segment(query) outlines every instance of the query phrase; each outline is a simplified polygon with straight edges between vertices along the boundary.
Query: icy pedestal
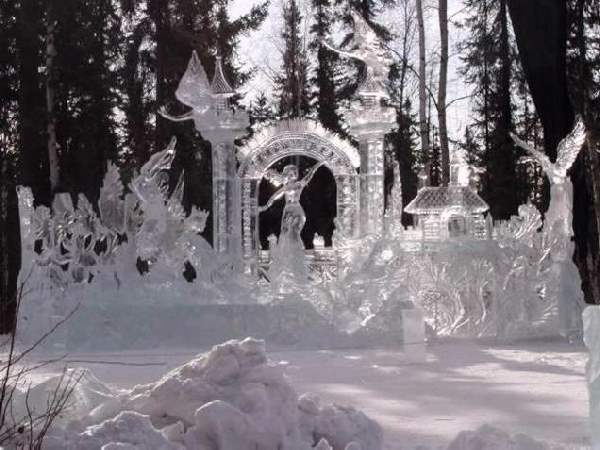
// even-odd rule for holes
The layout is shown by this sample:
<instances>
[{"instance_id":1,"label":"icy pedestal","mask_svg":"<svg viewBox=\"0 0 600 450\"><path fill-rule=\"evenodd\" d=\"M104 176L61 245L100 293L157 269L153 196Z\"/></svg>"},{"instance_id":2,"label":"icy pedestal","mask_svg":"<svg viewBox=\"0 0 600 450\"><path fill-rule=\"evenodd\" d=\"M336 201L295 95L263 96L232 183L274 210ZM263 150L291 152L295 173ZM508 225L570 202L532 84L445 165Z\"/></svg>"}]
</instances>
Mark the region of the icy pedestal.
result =
<instances>
[{"instance_id":1,"label":"icy pedestal","mask_svg":"<svg viewBox=\"0 0 600 450\"><path fill-rule=\"evenodd\" d=\"M600 306L595 305L586 307L583 313L584 337L584 342L590 353L587 368L587 378L589 393L590 417L590 421L592 444L593 450L600 450Z\"/></svg>"},{"instance_id":2,"label":"icy pedestal","mask_svg":"<svg viewBox=\"0 0 600 450\"><path fill-rule=\"evenodd\" d=\"M425 325L423 312L421 308L415 305L413 308L402 310L403 345L407 354L416 359L425 360Z\"/></svg>"}]
</instances>

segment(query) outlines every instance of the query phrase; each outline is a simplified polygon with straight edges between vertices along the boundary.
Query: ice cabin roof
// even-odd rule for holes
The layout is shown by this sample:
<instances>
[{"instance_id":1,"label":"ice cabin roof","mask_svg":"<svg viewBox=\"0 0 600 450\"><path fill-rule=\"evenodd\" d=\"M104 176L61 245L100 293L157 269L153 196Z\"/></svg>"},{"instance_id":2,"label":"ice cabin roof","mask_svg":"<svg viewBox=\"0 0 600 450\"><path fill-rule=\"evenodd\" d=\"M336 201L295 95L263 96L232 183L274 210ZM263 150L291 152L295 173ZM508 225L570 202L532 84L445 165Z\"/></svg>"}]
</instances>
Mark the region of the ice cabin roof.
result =
<instances>
[{"instance_id":1,"label":"ice cabin roof","mask_svg":"<svg viewBox=\"0 0 600 450\"><path fill-rule=\"evenodd\" d=\"M455 207L462 208L467 214L480 214L489 210L489 206L474 190L467 186L452 186L448 187L425 187L419 190L417 196L405 208L405 212L418 215L427 214L439 214L451 207Z\"/></svg>"}]
</instances>

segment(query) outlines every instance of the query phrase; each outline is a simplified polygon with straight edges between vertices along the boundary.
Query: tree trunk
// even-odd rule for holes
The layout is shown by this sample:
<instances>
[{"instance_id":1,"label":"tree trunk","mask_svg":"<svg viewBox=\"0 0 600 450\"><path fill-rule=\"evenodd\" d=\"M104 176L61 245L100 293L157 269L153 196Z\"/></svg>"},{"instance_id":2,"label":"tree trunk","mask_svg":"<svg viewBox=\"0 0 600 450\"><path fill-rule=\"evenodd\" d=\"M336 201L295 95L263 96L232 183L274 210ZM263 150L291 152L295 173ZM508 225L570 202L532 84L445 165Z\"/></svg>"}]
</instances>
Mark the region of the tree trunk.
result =
<instances>
[{"instance_id":1,"label":"tree trunk","mask_svg":"<svg viewBox=\"0 0 600 450\"><path fill-rule=\"evenodd\" d=\"M437 109L441 155L441 159L442 185L448 185L450 178L450 160L446 109L448 65L449 52L448 49L449 45L448 28L448 7L447 0L439 0L439 21L441 45L440 52L440 61L438 87Z\"/></svg>"},{"instance_id":2,"label":"tree trunk","mask_svg":"<svg viewBox=\"0 0 600 450\"><path fill-rule=\"evenodd\" d=\"M14 322L16 311L17 292L18 288L17 283L19 271L21 266L20 231L18 203L14 180L11 172L7 154L8 150L0 141L0 180L0 335L9 333L13 331Z\"/></svg>"},{"instance_id":3,"label":"tree trunk","mask_svg":"<svg viewBox=\"0 0 600 450\"><path fill-rule=\"evenodd\" d=\"M559 0L507 0L524 69L535 105L540 117L544 130L545 151L553 161L556 157L557 145L573 126L574 114L568 95L566 69L567 17L566 2ZM600 267L598 225L600 221L600 203L598 198L600 173L600 166L597 153L598 133L598 105L590 105L589 109L582 105L588 131L588 144L577 160L571 172L571 176L574 186L574 197L573 226L575 234L575 260L580 270L586 302L600 304L600 280L598 275ZM580 29L580 40L584 34Z\"/></svg>"},{"instance_id":4,"label":"tree trunk","mask_svg":"<svg viewBox=\"0 0 600 450\"><path fill-rule=\"evenodd\" d=\"M49 174L51 196L55 193L59 185L60 171L58 156L58 148L56 132L55 93L54 61L57 54L55 43L55 33L56 23L54 13L53 0L49 0L47 6L47 24L46 47L46 88L47 120L48 148Z\"/></svg>"},{"instance_id":5,"label":"tree trunk","mask_svg":"<svg viewBox=\"0 0 600 450\"><path fill-rule=\"evenodd\" d=\"M419 78L418 82L419 98L419 129L421 145L421 150L424 160L427 160L430 152L429 131L427 115L427 92L426 88L427 78L426 69L427 65L426 56L426 38L422 0L416 0L416 8L418 24L419 46Z\"/></svg>"},{"instance_id":6,"label":"tree trunk","mask_svg":"<svg viewBox=\"0 0 600 450\"><path fill-rule=\"evenodd\" d=\"M167 72L168 57L167 52L168 23L167 18L167 2L160 0L149 0L149 6L150 16L154 24L155 30L155 40L156 44L155 55L156 95L156 104L161 106L165 104L170 94L168 91ZM155 148L160 149L164 147L169 139L168 135L169 131L165 120L157 115L155 135Z\"/></svg>"},{"instance_id":7,"label":"tree trunk","mask_svg":"<svg viewBox=\"0 0 600 450\"><path fill-rule=\"evenodd\" d=\"M45 120L46 114L45 94L42 88L43 84L37 69L43 64L43 60L40 56L39 39L40 34L39 25L42 21L42 14L38 0L22 0L17 14L17 28L18 32L16 43L19 66L18 70L19 86L18 108L19 120L18 124L19 136L18 148L21 156L21 176L20 183L31 187L37 204L50 204L51 200L48 171L46 128Z\"/></svg>"},{"instance_id":8,"label":"tree trunk","mask_svg":"<svg viewBox=\"0 0 600 450\"><path fill-rule=\"evenodd\" d=\"M540 117L544 131L544 149L552 161L556 158L557 146L561 139L569 133L573 123L573 110L568 96L566 70L566 46L567 34L565 1L561 0L507 0L520 55L533 100Z\"/></svg>"},{"instance_id":9,"label":"tree trunk","mask_svg":"<svg viewBox=\"0 0 600 450\"><path fill-rule=\"evenodd\" d=\"M501 71L500 81L501 99L501 105L500 109L501 115L501 123L502 131L505 135L507 141L510 141L509 133L512 127L511 86L511 71L512 67L510 59L510 48L508 28L508 16L506 0L500 0L500 8L501 42L500 49Z\"/></svg>"}]
</instances>

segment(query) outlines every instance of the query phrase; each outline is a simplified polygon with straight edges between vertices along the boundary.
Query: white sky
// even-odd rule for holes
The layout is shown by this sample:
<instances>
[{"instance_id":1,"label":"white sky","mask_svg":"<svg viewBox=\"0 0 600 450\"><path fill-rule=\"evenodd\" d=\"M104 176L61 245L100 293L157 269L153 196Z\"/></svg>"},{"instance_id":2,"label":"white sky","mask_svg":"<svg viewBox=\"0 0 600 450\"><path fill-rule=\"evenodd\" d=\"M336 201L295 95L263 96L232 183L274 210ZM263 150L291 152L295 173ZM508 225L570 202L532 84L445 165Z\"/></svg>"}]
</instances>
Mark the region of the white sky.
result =
<instances>
[{"instance_id":1,"label":"white sky","mask_svg":"<svg viewBox=\"0 0 600 450\"><path fill-rule=\"evenodd\" d=\"M240 42L239 63L256 68L256 74L254 78L239 90L246 93L246 101L252 100L254 94L261 91L268 95L273 92L272 71L278 69L281 63L280 41L282 0L272 0L269 9L269 16L259 30L243 37ZM449 30L450 50L448 93L448 103L455 99L464 97L470 92L458 73L460 62L456 49L456 45L461 39L461 31L454 24L457 20L461 20L464 7L462 0L449 0L449 15L451 22ZM469 123L470 107L468 99L452 102L447 112L450 137L454 139L461 139L464 134L464 127ZM436 64L439 45L439 31L437 17L436 0L425 0L425 12L427 19L426 31L428 48L432 63ZM377 20L394 30L400 31L402 14L398 8L387 11ZM254 0L234 0L231 13L234 18L249 11L253 5L260 2ZM310 0L299 0L304 16L310 16ZM415 41L414 50L417 51L417 42ZM417 61L416 54L414 59L416 67ZM417 104L416 98L414 102L415 108ZM437 66L435 72L437 79Z\"/></svg>"}]
</instances>

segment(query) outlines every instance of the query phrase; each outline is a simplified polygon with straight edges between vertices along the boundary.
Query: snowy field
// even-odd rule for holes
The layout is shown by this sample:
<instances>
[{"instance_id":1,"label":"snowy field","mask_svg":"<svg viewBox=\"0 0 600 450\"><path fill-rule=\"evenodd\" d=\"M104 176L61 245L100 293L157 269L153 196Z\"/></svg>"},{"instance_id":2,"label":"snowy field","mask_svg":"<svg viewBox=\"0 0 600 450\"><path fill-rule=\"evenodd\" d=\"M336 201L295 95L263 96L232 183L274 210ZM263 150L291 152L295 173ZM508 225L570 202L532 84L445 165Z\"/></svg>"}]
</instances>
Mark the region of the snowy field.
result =
<instances>
[{"instance_id":1,"label":"snowy field","mask_svg":"<svg viewBox=\"0 0 600 450\"><path fill-rule=\"evenodd\" d=\"M405 352L388 350L332 351L290 351L268 352L271 362L282 366L298 393L311 392L319 395L323 400L354 406L379 423L384 429L386 450L413 449L420 445L444 449L460 431L488 424L512 433L525 433L535 438L576 447L588 443L587 416L587 393L584 377L586 354L584 348L560 343L530 343L513 346L496 346L460 341L434 343L429 346L424 354L415 349ZM155 381L168 370L189 361L197 352L183 351L176 352L138 352L79 354L69 354L63 362L39 369L34 376L39 380L61 370L66 361L68 367L88 367L99 379L115 387L129 388L137 384Z\"/></svg>"}]
</instances>

